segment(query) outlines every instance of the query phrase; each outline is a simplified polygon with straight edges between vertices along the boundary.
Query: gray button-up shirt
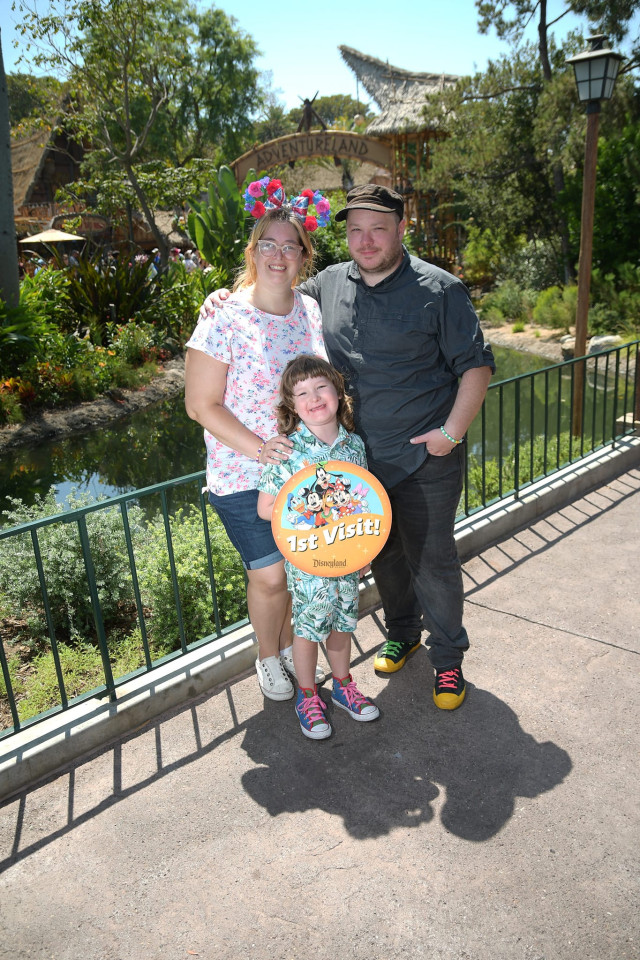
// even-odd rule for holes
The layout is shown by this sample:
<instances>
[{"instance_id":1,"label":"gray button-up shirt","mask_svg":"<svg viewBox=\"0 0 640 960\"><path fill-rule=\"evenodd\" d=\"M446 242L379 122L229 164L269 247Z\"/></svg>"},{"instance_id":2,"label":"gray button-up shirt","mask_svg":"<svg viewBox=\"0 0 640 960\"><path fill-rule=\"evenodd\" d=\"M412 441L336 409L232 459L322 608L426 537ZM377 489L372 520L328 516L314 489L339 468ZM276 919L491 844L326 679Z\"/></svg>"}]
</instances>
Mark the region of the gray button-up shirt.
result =
<instances>
[{"instance_id":1,"label":"gray button-up shirt","mask_svg":"<svg viewBox=\"0 0 640 960\"><path fill-rule=\"evenodd\" d=\"M419 468L428 454L424 445L410 445L409 440L445 423L456 398L459 377L470 368L495 365L491 351L485 342L465 285L448 273L405 252L401 263L393 273L375 286L366 286L354 261L331 266L303 284L300 289L318 301L322 310L324 339L330 360L344 376L355 407L356 430L366 443L369 468L386 486L393 486Z\"/></svg>"}]
</instances>

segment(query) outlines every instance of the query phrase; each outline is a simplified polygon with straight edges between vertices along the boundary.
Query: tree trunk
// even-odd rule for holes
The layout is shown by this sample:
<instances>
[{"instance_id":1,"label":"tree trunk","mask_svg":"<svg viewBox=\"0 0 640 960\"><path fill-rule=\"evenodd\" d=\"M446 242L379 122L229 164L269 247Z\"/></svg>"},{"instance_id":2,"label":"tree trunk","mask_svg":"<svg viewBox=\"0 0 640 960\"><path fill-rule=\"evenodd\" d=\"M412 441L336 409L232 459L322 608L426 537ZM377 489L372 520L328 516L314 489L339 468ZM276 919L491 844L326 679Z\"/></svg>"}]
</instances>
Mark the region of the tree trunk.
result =
<instances>
[{"instance_id":1,"label":"tree trunk","mask_svg":"<svg viewBox=\"0 0 640 960\"><path fill-rule=\"evenodd\" d=\"M163 266L167 263L169 258L169 246L167 240L157 226L154 216L146 196L137 179L132 165L125 160L124 164L129 180L139 202L140 206L157 244Z\"/></svg>"},{"instance_id":2,"label":"tree trunk","mask_svg":"<svg viewBox=\"0 0 640 960\"><path fill-rule=\"evenodd\" d=\"M1 29L0 32L0 298L6 302L8 306L14 307L18 305L20 288L14 212L11 155L11 145L8 96L1 46Z\"/></svg>"}]
</instances>

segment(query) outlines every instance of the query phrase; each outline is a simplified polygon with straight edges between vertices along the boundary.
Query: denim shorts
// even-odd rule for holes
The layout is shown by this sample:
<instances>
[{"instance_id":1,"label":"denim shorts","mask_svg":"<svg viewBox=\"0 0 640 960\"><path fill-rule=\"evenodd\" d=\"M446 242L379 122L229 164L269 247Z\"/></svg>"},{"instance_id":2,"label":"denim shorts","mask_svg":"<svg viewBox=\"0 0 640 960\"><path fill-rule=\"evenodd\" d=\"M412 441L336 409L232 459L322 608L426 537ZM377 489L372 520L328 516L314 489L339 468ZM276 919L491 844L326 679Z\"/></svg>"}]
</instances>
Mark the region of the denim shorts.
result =
<instances>
[{"instance_id":1,"label":"denim shorts","mask_svg":"<svg viewBox=\"0 0 640 960\"><path fill-rule=\"evenodd\" d=\"M283 556L278 549L272 534L271 523L259 517L257 513L258 489L253 489L220 496L209 491L209 502L216 511L224 526L230 541L239 553L244 567L248 570L268 567L283 560Z\"/></svg>"}]
</instances>

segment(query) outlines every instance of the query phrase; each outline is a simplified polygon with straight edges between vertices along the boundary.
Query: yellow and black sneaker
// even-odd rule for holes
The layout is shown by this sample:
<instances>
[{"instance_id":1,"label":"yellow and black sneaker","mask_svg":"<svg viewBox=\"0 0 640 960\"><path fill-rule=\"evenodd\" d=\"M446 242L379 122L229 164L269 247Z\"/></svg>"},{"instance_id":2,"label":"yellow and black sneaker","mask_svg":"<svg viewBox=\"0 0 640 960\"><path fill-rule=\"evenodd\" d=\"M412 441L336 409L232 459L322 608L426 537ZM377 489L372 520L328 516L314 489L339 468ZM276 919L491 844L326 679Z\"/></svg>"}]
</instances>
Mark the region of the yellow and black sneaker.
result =
<instances>
[{"instance_id":1,"label":"yellow and black sneaker","mask_svg":"<svg viewBox=\"0 0 640 960\"><path fill-rule=\"evenodd\" d=\"M460 667L454 667L454 668L436 671L435 682L433 693L433 700L437 707L444 710L453 710L460 706L464 699L466 691L465 681Z\"/></svg>"},{"instance_id":2,"label":"yellow and black sneaker","mask_svg":"<svg viewBox=\"0 0 640 960\"><path fill-rule=\"evenodd\" d=\"M404 665L408 656L417 650L420 646L420 640L400 641L387 640L379 650L374 661L374 670L385 673L391 673L399 671Z\"/></svg>"}]
</instances>

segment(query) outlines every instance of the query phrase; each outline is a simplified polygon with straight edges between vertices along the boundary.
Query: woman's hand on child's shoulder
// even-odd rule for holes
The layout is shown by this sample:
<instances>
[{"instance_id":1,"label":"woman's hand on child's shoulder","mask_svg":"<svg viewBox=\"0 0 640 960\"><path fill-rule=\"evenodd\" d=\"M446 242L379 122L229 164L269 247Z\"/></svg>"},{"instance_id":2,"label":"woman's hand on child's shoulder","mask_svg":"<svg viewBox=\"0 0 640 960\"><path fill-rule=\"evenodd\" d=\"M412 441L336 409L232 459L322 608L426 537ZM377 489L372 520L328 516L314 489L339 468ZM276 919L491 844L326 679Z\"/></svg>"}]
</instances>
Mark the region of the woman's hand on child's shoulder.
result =
<instances>
[{"instance_id":1,"label":"woman's hand on child's shoulder","mask_svg":"<svg viewBox=\"0 0 640 960\"><path fill-rule=\"evenodd\" d=\"M262 465L283 463L289 459L293 445L292 441L286 435L277 435L264 442L261 448L258 456L258 460Z\"/></svg>"}]
</instances>

